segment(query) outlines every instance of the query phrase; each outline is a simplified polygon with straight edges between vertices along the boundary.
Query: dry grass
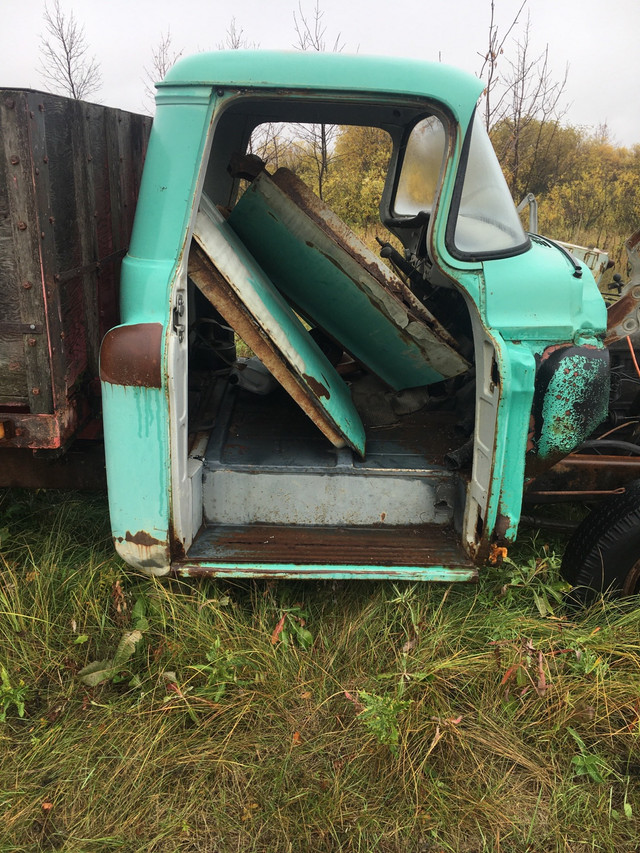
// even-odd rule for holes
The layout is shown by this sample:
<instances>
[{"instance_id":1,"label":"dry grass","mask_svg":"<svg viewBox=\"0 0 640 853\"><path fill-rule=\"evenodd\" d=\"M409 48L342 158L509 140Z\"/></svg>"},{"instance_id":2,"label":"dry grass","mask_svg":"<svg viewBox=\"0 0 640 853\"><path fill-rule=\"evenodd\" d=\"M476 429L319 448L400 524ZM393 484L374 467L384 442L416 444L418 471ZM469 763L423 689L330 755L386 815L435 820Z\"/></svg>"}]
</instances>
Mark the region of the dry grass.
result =
<instances>
[{"instance_id":1,"label":"dry grass","mask_svg":"<svg viewBox=\"0 0 640 853\"><path fill-rule=\"evenodd\" d=\"M97 498L6 493L0 507L0 661L7 675L0 692L0 750L0 850L5 851L229 851L380 851L384 853L570 851L636 851L639 845L640 613L633 602L598 601L587 613L570 613L557 603L557 563L551 552L529 543L512 566L485 570L477 587L355 582L157 582L132 575L111 552L104 500ZM89 688L78 673L91 661L112 658L123 634L137 626L144 636L116 678ZM272 643L274 628L286 613L285 633Z\"/></svg>"}]
</instances>

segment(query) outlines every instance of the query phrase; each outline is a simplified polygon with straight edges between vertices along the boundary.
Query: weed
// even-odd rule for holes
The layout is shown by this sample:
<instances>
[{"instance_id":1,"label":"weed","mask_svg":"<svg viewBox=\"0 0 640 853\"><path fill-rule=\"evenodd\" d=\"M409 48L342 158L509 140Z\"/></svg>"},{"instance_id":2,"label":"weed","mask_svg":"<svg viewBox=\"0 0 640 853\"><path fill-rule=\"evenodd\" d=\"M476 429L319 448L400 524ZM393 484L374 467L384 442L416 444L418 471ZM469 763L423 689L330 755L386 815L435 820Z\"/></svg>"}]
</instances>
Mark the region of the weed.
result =
<instances>
[{"instance_id":1,"label":"weed","mask_svg":"<svg viewBox=\"0 0 640 853\"><path fill-rule=\"evenodd\" d=\"M25 714L25 704L28 694L28 688L21 679L17 687L13 687L10 681L8 672L4 666L0 664L0 722L6 722L7 716L10 711L15 710L20 718L23 718Z\"/></svg>"},{"instance_id":2,"label":"weed","mask_svg":"<svg viewBox=\"0 0 640 853\"><path fill-rule=\"evenodd\" d=\"M362 704L362 709L358 716L358 720L371 732L379 743L387 745L393 755L398 756L399 733L399 716L410 707L411 702L390 696L383 696L368 693L364 691L358 691L358 701Z\"/></svg>"},{"instance_id":3,"label":"weed","mask_svg":"<svg viewBox=\"0 0 640 853\"><path fill-rule=\"evenodd\" d=\"M607 777L611 775L611 770L607 765L604 759L595 753L589 751L585 743L575 730L567 726L567 730L578 746L579 750L579 754L573 756L571 760L573 771L576 776L586 776L590 779L595 782L604 784Z\"/></svg>"}]
</instances>

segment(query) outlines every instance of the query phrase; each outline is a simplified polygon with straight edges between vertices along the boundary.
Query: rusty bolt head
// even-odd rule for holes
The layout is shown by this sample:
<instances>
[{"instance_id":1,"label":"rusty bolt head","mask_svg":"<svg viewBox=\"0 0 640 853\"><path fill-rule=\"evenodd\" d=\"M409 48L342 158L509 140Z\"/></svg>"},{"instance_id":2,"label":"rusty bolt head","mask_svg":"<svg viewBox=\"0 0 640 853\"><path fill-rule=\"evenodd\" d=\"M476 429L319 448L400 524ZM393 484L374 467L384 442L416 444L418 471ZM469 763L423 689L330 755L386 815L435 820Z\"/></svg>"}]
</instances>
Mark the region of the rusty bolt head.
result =
<instances>
[{"instance_id":1,"label":"rusty bolt head","mask_svg":"<svg viewBox=\"0 0 640 853\"><path fill-rule=\"evenodd\" d=\"M34 119L34 112L30 110L29 112L30 118Z\"/></svg>"},{"instance_id":2,"label":"rusty bolt head","mask_svg":"<svg viewBox=\"0 0 640 853\"><path fill-rule=\"evenodd\" d=\"M12 165L16 165L20 163L20 158L16 155L12 155L10 158L10 162Z\"/></svg>"},{"instance_id":3,"label":"rusty bolt head","mask_svg":"<svg viewBox=\"0 0 640 853\"><path fill-rule=\"evenodd\" d=\"M87 157L87 161L90 162L92 162L93 158L92 155L88 155Z\"/></svg>"},{"instance_id":4,"label":"rusty bolt head","mask_svg":"<svg viewBox=\"0 0 640 853\"><path fill-rule=\"evenodd\" d=\"M32 387L31 392L34 396L38 396L40 393L40 389L36 387Z\"/></svg>"},{"instance_id":5,"label":"rusty bolt head","mask_svg":"<svg viewBox=\"0 0 640 853\"><path fill-rule=\"evenodd\" d=\"M49 162L49 159L47 155L44 155L43 157L43 161L45 164Z\"/></svg>"},{"instance_id":6,"label":"rusty bolt head","mask_svg":"<svg viewBox=\"0 0 640 853\"><path fill-rule=\"evenodd\" d=\"M16 428L14 432L14 435L17 437L23 436L24 434L24 429L20 428Z\"/></svg>"},{"instance_id":7,"label":"rusty bolt head","mask_svg":"<svg viewBox=\"0 0 640 853\"><path fill-rule=\"evenodd\" d=\"M41 238L44 239L45 237L45 232L41 232Z\"/></svg>"},{"instance_id":8,"label":"rusty bolt head","mask_svg":"<svg viewBox=\"0 0 640 853\"><path fill-rule=\"evenodd\" d=\"M52 216L49 217L49 222L50 224L54 224L55 220L56 219Z\"/></svg>"},{"instance_id":9,"label":"rusty bolt head","mask_svg":"<svg viewBox=\"0 0 640 853\"><path fill-rule=\"evenodd\" d=\"M32 283L28 281L24 281L22 285L23 289L28 290L32 288Z\"/></svg>"},{"instance_id":10,"label":"rusty bolt head","mask_svg":"<svg viewBox=\"0 0 640 853\"><path fill-rule=\"evenodd\" d=\"M37 176L41 173L40 172L39 168L36 168L35 171L36 176Z\"/></svg>"},{"instance_id":11,"label":"rusty bolt head","mask_svg":"<svg viewBox=\"0 0 640 853\"><path fill-rule=\"evenodd\" d=\"M30 347L34 347L36 346L37 340L34 338L29 338L28 340L28 344Z\"/></svg>"},{"instance_id":12,"label":"rusty bolt head","mask_svg":"<svg viewBox=\"0 0 640 853\"><path fill-rule=\"evenodd\" d=\"M38 108L40 112L44 112L45 108L43 103L42 103L38 105Z\"/></svg>"},{"instance_id":13,"label":"rusty bolt head","mask_svg":"<svg viewBox=\"0 0 640 853\"><path fill-rule=\"evenodd\" d=\"M60 334L60 338L63 340L65 339L66 335L64 331L63 330Z\"/></svg>"},{"instance_id":14,"label":"rusty bolt head","mask_svg":"<svg viewBox=\"0 0 640 853\"><path fill-rule=\"evenodd\" d=\"M5 106L9 109L13 109L15 106L15 100L11 98L7 98L5 101Z\"/></svg>"},{"instance_id":15,"label":"rusty bolt head","mask_svg":"<svg viewBox=\"0 0 640 853\"><path fill-rule=\"evenodd\" d=\"M18 224L18 230L23 231L27 230L27 224L23 221L19 221Z\"/></svg>"}]
</instances>

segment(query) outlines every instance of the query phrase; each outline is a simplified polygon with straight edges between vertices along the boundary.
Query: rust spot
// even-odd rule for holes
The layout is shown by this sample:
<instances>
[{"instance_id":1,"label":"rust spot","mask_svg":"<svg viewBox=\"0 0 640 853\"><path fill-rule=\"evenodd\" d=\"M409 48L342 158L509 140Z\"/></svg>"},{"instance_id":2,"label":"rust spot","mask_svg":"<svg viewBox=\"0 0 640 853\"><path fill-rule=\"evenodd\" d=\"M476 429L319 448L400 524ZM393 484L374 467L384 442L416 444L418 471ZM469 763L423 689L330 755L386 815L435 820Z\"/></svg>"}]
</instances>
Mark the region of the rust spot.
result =
<instances>
[{"instance_id":1,"label":"rust spot","mask_svg":"<svg viewBox=\"0 0 640 853\"><path fill-rule=\"evenodd\" d=\"M381 523L382 522L384 522L386 518L386 513L384 512L382 512L380 516Z\"/></svg>"},{"instance_id":2,"label":"rust spot","mask_svg":"<svg viewBox=\"0 0 640 853\"><path fill-rule=\"evenodd\" d=\"M100 377L102 381L118 385L157 388L162 387L162 340L163 328L160 323L146 323L127 326L121 326L111 330L105 337L102 344L100 358Z\"/></svg>"},{"instance_id":3,"label":"rust spot","mask_svg":"<svg viewBox=\"0 0 640 853\"><path fill-rule=\"evenodd\" d=\"M638 301L634 296L631 290L607 309L607 334L605 340L606 345L618 339L617 330L628 316L633 314L638 306Z\"/></svg>"},{"instance_id":4,"label":"rust spot","mask_svg":"<svg viewBox=\"0 0 640 853\"><path fill-rule=\"evenodd\" d=\"M328 399L330 398L330 392L323 384L313 377L303 373L303 378L315 395L319 398L324 397Z\"/></svg>"},{"instance_id":5,"label":"rust spot","mask_svg":"<svg viewBox=\"0 0 640 853\"><path fill-rule=\"evenodd\" d=\"M499 540L504 540L511 523L510 519L503 514L498 513L494 529L494 539Z\"/></svg>"},{"instance_id":6,"label":"rust spot","mask_svg":"<svg viewBox=\"0 0 640 853\"><path fill-rule=\"evenodd\" d=\"M127 530L124 538L126 541L139 546L145 546L147 547L166 544L164 542L153 537L145 531L139 531L133 535Z\"/></svg>"}]
</instances>

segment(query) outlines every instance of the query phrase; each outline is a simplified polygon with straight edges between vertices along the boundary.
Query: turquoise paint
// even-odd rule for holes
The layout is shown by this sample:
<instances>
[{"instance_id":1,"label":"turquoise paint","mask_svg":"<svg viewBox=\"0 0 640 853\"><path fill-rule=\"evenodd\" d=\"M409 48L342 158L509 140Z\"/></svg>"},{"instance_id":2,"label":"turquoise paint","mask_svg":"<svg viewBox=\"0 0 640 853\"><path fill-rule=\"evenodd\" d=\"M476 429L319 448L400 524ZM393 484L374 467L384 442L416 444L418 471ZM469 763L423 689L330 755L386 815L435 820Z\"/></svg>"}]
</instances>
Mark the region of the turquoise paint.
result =
<instances>
[{"instance_id":1,"label":"turquoise paint","mask_svg":"<svg viewBox=\"0 0 640 853\"><path fill-rule=\"evenodd\" d=\"M186 103L165 105L159 102L150 137L129 251L129 255L140 259L162 261L177 260L181 254L195 196L196 183L200 172L210 117L210 106L198 103L192 105L186 97Z\"/></svg>"},{"instance_id":2,"label":"turquoise paint","mask_svg":"<svg viewBox=\"0 0 640 853\"><path fill-rule=\"evenodd\" d=\"M229 224L253 253L280 291L290 299L312 323L316 323L342 344L348 352L396 390L440 382L444 377L429 364L415 339L403 329L400 322L407 322L407 310L400 304L394 304L390 296L382 305L383 296L376 299L367 285L367 273L347 257L353 268L351 276L329 256L324 256L321 244L315 245L304 239L305 235L314 233L313 225L306 227L302 213L299 234L282 219L280 210L274 208L254 184L248 188L229 216ZM383 288L371 278L371 287L384 293ZM286 211L295 210L295 205L284 205ZM322 232L312 239L323 240ZM394 308L401 321L393 316Z\"/></svg>"},{"instance_id":3,"label":"turquoise paint","mask_svg":"<svg viewBox=\"0 0 640 853\"><path fill-rule=\"evenodd\" d=\"M170 290L184 249L209 130L220 89L233 90L224 97L242 97L235 91L252 85L266 95L281 88L297 99L332 91L356 99L368 95L382 102L403 97L440 100L459 123L437 203L431 240L435 261L470 295L496 345L501 384L493 475L484 530L491 532L499 515L508 538L514 537L520 512L526 447L534 383L534 356L550 344L573 340L598 342L606 323L604 304L586 267L578 280L556 249L537 245L513 258L481 262L452 259L445 244L445 231L462 142L483 84L475 78L442 65L414 61L333 54L276 53L231 51L202 54L178 62L159 87L158 108L149 146L130 251L124 263L121 288L123 323L161 322L166 331L170 323ZM142 530L162 542L169 539L171 501L168 392L164 367L161 390L102 384L110 507L115 538ZM243 577L249 572L318 577L396 577L425 580L462 580L474 578L476 570L447 568L262 565L241 567L210 563L203 567Z\"/></svg>"},{"instance_id":4,"label":"turquoise paint","mask_svg":"<svg viewBox=\"0 0 640 853\"><path fill-rule=\"evenodd\" d=\"M493 474L484 527L491 531L500 520L500 531L508 541L515 538L521 510L525 460L535 382L535 359L532 350L526 345L495 340L500 376L500 398L498 409Z\"/></svg>"},{"instance_id":5,"label":"turquoise paint","mask_svg":"<svg viewBox=\"0 0 640 853\"><path fill-rule=\"evenodd\" d=\"M123 261L121 277L121 316L124 324L159 322L167 329L171 320L171 288L185 244L192 207L203 158L211 112L210 93L207 89L207 99L193 97L194 103L169 103L159 108L151 133L128 256ZM170 475L169 402L166 372L166 352L163 345L162 388L156 389L102 383L104 434L112 531L116 542L141 531L161 543L169 543L171 486Z\"/></svg>"},{"instance_id":6,"label":"turquoise paint","mask_svg":"<svg viewBox=\"0 0 640 853\"><path fill-rule=\"evenodd\" d=\"M204 571L211 576L240 577L263 577L278 576L325 580L332 579L359 580L380 580L384 579L403 580L453 582L476 581L479 571L474 567L453 567L433 566L424 568L412 566L370 566L302 564L250 564L199 562L191 565L187 563L175 566L176 573L187 578L192 572L198 574Z\"/></svg>"},{"instance_id":7,"label":"turquoise paint","mask_svg":"<svg viewBox=\"0 0 640 853\"><path fill-rule=\"evenodd\" d=\"M590 270L584 264L582 278L575 277L571 266L555 247L532 242L530 250L514 257L483 262L485 289L483 304L485 322L491 328L498 329L503 337L512 340L551 341L572 341L577 331L585 330L591 335L603 336L606 328L606 308Z\"/></svg>"},{"instance_id":8,"label":"turquoise paint","mask_svg":"<svg viewBox=\"0 0 640 853\"><path fill-rule=\"evenodd\" d=\"M168 414L165 393L159 389L130 386L126 387L102 382L103 413L109 505L113 536L117 538L143 531L161 541L168 541L170 484L169 479Z\"/></svg>"},{"instance_id":9,"label":"turquoise paint","mask_svg":"<svg viewBox=\"0 0 640 853\"><path fill-rule=\"evenodd\" d=\"M545 394L542 410L542 428L538 444L538 454L542 459L552 455L558 457L567 455L590 434L595 427L605 419L608 409L608 376L602 373L600 366L595 360L576 354L561 360L559 369L554 372ZM600 407L589 406L587 412L580 403L585 400L599 400Z\"/></svg>"},{"instance_id":10,"label":"turquoise paint","mask_svg":"<svg viewBox=\"0 0 640 853\"><path fill-rule=\"evenodd\" d=\"M163 83L159 84L160 95L166 86L175 92L179 86L184 86L186 96L190 85L207 83L215 87L221 86L234 88L249 87L266 90L270 89L303 90L307 96L314 91L352 92L356 94L373 93L392 97L400 95L437 99L447 106L465 127L485 84L473 76L456 68L441 64L401 58L376 57L338 53L318 53L233 50L199 54L179 60L168 73Z\"/></svg>"}]
</instances>

